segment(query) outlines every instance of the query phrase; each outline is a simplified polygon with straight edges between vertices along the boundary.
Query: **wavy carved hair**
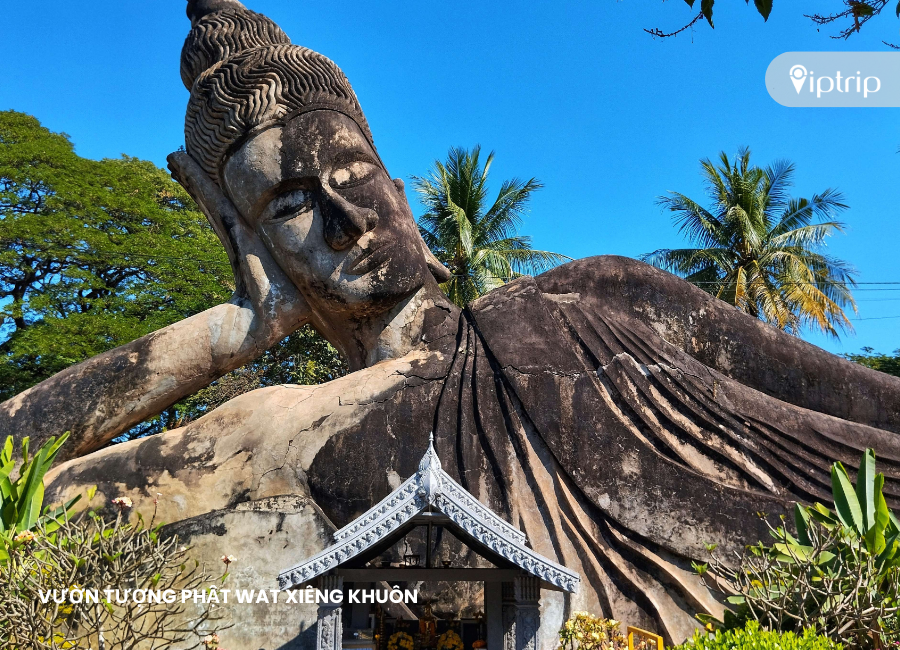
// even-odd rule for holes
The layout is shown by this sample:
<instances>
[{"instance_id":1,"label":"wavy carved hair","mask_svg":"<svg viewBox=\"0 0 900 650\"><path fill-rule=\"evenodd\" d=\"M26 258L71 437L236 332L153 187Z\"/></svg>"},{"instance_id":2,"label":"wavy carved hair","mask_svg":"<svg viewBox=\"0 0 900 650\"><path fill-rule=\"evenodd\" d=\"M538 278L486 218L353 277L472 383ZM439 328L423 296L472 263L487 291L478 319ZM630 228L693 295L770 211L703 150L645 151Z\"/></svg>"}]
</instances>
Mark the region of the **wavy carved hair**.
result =
<instances>
[{"instance_id":1,"label":"wavy carved hair","mask_svg":"<svg viewBox=\"0 0 900 650\"><path fill-rule=\"evenodd\" d=\"M337 65L326 57L306 48L293 45L281 29L267 17L248 10L235 1L227 8L209 13L196 20L182 50L181 65L182 79L191 92L185 122L185 139L187 151L217 183L221 184L220 171L228 155L254 132L300 112L322 108L339 111L351 117L374 146L370 130L349 81Z\"/></svg>"}]
</instances>

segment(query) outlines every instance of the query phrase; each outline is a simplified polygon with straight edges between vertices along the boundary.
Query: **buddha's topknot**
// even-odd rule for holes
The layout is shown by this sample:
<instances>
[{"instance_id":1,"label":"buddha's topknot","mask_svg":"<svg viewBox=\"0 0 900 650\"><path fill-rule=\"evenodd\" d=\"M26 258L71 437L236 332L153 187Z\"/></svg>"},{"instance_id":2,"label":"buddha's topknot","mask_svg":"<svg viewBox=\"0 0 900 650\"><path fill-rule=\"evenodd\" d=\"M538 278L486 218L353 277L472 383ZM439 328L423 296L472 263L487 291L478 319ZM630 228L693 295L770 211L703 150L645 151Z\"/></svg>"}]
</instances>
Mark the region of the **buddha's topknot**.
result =
<instances>
[{"instance_id":1,"label":"buddha's topknot","mask_svg":"<svg viewBox=\"0 0 900 650\"><path fill-rule=\"evenodd\" d=\"M249 10L235 0L189 0L187 13L193 24L182 51L181 64L182 80L191 92L185 123L186 149L213 179L220 184L220 169L228 154L251 132L302 111L323 108L339 111L353 118L371 143L371 133L352 88L340 68L329 59L309 49L293 45L281 29L267 17Z\"/></svg>"},{"instance_id":2,"label":"buddha's topknot","mask_svg":"<svg viewBox=\"0 0 900 650\"><path fill-rule=\"evenodd\" d=\"M229 57L249 49L282 44L290 44L290 40L276 24L264 15L243 9L231 8L204 15L195 23L184 44L181 59L181 77L188 90L192 88L194 82L203 72Z\"/></svg>"}]
</instances>

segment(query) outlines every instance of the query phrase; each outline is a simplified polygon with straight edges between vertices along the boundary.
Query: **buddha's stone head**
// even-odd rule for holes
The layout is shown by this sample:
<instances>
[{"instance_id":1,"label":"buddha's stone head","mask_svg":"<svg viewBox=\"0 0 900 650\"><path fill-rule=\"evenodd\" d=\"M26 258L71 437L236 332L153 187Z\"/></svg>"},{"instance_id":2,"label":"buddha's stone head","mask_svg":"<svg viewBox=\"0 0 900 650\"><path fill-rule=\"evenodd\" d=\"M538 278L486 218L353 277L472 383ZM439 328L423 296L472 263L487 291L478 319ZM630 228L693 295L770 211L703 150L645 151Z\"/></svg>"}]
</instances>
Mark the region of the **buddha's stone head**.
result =
<instances>
[{"instance_id":1,"label":"buddha's stone head","mask_svg":"<svg viewBox=\"0 0 900 650\"><path fill-rule=\"evenodd\" d=\"M186 116L185 133L187 151L238 210L247 225L256 231L282 269L303 294L314 312L355 317L385 311L429 282L446 280L450 275L430 253L420 237L400 180L392 181L375 148L370 129L347 78L329 58L294 44L274 22L233 0L189 0L187 12L193 26L182 51L181 75L191 94Z\"/></svg>"}]
</instances>

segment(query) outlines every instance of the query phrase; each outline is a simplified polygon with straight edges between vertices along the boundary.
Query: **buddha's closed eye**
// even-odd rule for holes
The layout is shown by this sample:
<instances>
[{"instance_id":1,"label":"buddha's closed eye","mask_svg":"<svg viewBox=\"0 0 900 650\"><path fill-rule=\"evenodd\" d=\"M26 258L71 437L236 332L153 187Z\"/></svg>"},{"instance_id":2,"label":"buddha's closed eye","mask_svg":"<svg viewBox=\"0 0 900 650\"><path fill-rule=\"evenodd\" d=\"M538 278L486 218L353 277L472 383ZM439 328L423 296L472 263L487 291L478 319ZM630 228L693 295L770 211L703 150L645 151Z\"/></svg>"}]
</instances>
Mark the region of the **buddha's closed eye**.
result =
<instances>
[{"instance_id":1,"label":"buddha's closed eye","mask_svg":"<svg viewBox=\"0 0 900 650\"><path fill-rule=\"evenodd\" d=\"M282 221L299 215L312 209L313 205L312 193L304 189L294 189L279 195L271 201L262 213L261 218L266 221Z\"/></svg>"},{"instance_id":2,"label":"buddha's closed eye","mask_svg":"<svg viewBox=\"0 0 900 650\"><path fill-rule=\"evenodd\" d=\"M336 169L332 172L329 181L332 188L339 189L347 189L364 183L372 179L378 168L376 165L368 161L359 160L351 162Z\"/></svg>"}]
</instances>

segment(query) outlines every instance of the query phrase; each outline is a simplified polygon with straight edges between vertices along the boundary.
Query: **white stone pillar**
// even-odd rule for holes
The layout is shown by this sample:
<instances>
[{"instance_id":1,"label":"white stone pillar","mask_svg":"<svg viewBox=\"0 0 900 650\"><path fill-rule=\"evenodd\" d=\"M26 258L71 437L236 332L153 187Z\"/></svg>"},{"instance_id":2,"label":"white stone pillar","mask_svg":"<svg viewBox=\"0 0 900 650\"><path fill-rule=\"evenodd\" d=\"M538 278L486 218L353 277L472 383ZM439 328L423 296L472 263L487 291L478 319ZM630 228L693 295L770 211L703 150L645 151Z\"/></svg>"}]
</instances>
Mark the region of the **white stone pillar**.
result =
<instances>
[{"instance_id":1,"label":"white stone pillar","mask_svg":"<svg viewBox=\"0 0 900 650\"><path fill-rule=\"evenodd\" d=\"M502 650L539 650L538 643L538 636L540 625L540 582L538 578L532 576L524 575L516 578L514 582L503 583L503 620L504 638Z\"/></svg>"},{"instance_id":2,"label":"white stone pillar","mask_svg":"<svg viewBox=\"0 0 900 650\"><path fill-rule=\"evenodd\" d=\"M317 612L317 650L342 650L342 612L341 603L326 602L319 605ZM318 577L317 588L321 591L330 594L333 590L343 591L343 577L327 575Z\"/></svg>"}]
</instances>

